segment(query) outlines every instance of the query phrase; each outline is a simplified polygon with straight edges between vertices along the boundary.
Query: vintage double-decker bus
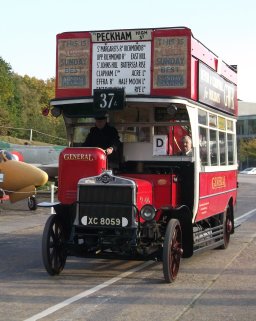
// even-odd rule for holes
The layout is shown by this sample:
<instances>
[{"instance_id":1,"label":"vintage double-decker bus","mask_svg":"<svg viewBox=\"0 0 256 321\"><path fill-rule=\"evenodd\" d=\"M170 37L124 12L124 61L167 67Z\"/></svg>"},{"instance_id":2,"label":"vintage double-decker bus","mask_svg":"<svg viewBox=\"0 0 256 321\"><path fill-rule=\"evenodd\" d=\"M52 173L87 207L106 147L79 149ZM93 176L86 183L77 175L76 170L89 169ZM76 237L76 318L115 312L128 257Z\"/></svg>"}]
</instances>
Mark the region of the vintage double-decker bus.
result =
<instances>
[{"instance_id":1,"label":"vintage double-decker bus","mask_svg":"<svg viewBox=\"0 0 256 321\"><path fill-rule=\"evenodd\" d=\"M56 117L62 115L66 124L68 145L60 154L58 180L58 202L53 203L56 214L52 214L45 225L42 243L42 251L44 266L50 275L59 274L64 268L67 256L156 260L163 261L163 272L166 282L172 282L178 274L181 257L189 257L199 250L214 248L226 248L234 228L234 212L237 196L237 162L236 145L237 79L236 69L227 64L195 38L188 27L81 32L66 32L57 35L56 97L50 103L51 114ZM104 150L97 147L82 147L85 139L94 122L94 118L103 114L108 117L109 123L117 129L121 141L119 163L108 169L108 159ZM183 136L189 136L192 141L192 153L181 154Z\"/></svg>"}]
</instances>

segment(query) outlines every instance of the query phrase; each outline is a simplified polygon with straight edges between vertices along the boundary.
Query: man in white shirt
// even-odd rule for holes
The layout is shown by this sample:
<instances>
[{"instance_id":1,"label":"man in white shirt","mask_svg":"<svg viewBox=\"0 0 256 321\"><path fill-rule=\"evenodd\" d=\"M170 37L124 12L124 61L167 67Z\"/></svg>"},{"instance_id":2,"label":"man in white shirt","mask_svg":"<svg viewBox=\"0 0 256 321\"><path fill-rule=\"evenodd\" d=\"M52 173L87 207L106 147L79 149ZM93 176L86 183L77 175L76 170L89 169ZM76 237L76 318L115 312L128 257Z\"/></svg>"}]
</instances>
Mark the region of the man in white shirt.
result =
<instances>
[{"instance_id":1,"label":"man in white shirt","mask_svg":"<svg viewBox=\"0 0 256 321\"><path fill-rule=\"evenodd\" d=\"M192 140L190 136L187 135L182 138L182 152L181 154L185 156L192 156Z\"/></svg>"}]
</instances>

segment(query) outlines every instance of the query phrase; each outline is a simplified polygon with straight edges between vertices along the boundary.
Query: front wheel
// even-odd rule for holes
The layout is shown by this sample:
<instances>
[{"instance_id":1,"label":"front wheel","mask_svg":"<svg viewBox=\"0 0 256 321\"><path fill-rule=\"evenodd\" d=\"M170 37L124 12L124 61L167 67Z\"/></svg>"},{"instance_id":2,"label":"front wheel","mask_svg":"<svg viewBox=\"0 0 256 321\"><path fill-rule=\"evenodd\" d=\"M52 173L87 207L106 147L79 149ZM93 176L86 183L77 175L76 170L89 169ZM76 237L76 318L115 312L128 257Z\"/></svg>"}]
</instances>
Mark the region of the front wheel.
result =
<instances>
[{"instance_id":1,"label":"front wheel","mask_svg":"<svg viewBox=\"0 0 256 321\"><path fill-rule=\"evenodd\" d=\"M168 224L165 235L163 247L163 271L164 277L166 282L171 283L174 281L177 276L183 251L182 248L182 234L180 222L176 219L171 219Z\"/></svg>"},{"instance_id":2,"label":"front wheel","mask_svg":"<svg viewBox=\"0 0 256 321\"><path fill-rule=\"evenodd\" d=\"M65 247L65 231L63 225L61 221L55 213L49 217L47 221L43 232L42 243L42 256L44 265L46 270L48 274L53 275L60 274L64 267L66 262L67 255Z\"/></svg>"},{"instance_id":3,"label":"front wheel","mask_svg":"<svg viewBox=\"0 0 256 321\"><path fill-rule=\"evenodd\" d=\"M29 197L28 200L28 208L31 210L36 210L37 208L37 203L35 195L33 195Z\"/></svg>"}]
</instances>

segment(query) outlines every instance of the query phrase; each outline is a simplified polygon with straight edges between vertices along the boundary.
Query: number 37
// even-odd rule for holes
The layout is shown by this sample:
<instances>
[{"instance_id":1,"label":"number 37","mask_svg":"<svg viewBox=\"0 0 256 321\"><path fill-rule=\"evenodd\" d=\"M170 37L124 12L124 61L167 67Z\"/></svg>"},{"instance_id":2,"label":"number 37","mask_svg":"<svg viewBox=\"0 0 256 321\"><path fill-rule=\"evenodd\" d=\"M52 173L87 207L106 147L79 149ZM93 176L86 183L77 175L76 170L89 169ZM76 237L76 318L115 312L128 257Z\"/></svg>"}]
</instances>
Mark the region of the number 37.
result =
<instances>
[{"instance_id":1,"label":"number 37","mask_svg":"<svg viewBox=\"0 0 256 321\"><path fill-rule=\"evenodd\" d=\"M111 107L116 105L115 99L113 98L115 98L115 94L110 92L111 93L101 93L100 96L100 108L105 109L111 109Z\"/></svg>"}]
</instances>

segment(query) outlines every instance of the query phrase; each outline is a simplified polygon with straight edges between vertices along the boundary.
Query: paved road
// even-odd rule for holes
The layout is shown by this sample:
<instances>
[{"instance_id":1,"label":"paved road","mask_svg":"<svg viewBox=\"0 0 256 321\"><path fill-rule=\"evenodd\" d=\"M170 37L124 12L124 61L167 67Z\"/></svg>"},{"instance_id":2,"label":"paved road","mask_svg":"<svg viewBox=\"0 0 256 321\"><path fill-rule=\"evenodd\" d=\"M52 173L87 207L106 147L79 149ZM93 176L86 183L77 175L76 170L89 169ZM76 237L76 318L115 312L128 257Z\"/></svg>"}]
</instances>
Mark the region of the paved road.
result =
<instances>
[{"instance_id":1,"label":"paved road","mask_svg":"<svg viewBox=\"0 0 256 321\"><path fill-rule=\"evenodd\" d=\"M69 258L63 273L55 278L47 275L42 265L41 256L41 237L44 224L50 213L49 209L39 209L35 212L29 211L25 203L21 202L14 205L5 204L1 207L0 220L0 321L32 321L36 320L59 321L88 321L101 321L105 320L122 321L140 320L183 321L256 321L256 315L256 216L252 210L256 208L255 199L255 178L239 177L240 184L237 214L241 215L247 212L252 212L236 231L227 250L213 250L198 254L189 259L182 260L180 272L176 281L170 285L163 281L162 267L161 263L149 262L150 266L143 266L141 262L112 260L91 260L75 258Z\"/></svg>"},{"instance_id":2,"label":"paved road","mask_svg":"<svg viewBox=\"0 0 256 321\"><path fill-rule=\"evenodd\" d=\"M238 177L239 188L238 189L238 200L236 210L236 216L239 216L255 208L256 208L256 175L251 175L239 174Z\"/></svg>"}]
</instances>

